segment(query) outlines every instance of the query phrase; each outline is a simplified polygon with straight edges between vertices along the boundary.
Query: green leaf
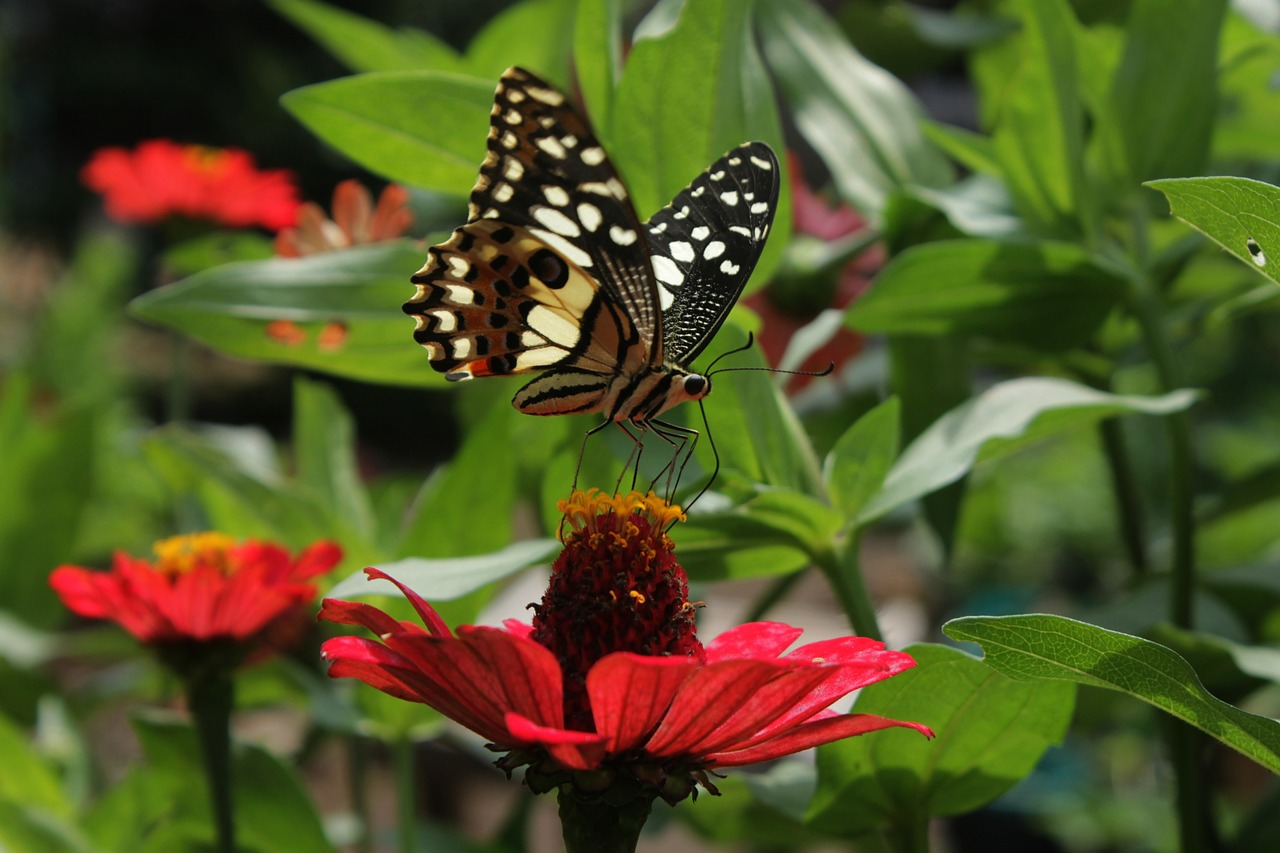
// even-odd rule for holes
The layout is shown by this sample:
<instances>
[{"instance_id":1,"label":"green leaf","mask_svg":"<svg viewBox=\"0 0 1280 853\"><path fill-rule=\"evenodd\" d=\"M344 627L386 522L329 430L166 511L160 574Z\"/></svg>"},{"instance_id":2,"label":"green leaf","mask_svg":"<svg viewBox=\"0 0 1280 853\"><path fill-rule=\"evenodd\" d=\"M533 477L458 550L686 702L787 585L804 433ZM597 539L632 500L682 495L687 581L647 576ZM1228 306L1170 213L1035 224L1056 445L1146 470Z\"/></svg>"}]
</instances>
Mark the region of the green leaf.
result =
<instances>
[{"instance_id":1,"label":"green leaf","mask_svg":"<svg viewBox=\"0 0 1280 853\"><path fill-rule=\"evenodd\" d=\"M85 840L70 819L54 817L37 808L7 801L0 800L0 849L7 853L99 853L98 849Z\"/></svg>"},{"instance_id":2,"label":"green leaf","mask_svg":"<svg viewBox=\"0 0 1280 853\"><path fill-rule=\"evenodd\" d=\"M436 71L405 71L362 74L295 89L281 97L282 105L315 134L355 162L389 179L455 196L465 196L473 186L483 157L496 80Z\"/></svg>"},{"instance_id":3,"label":"green leaf","mask_svg":"<svg viewBox=\"0 0 1280 853\"><path fill-rule=\"evenodd\" d=\"M622 0L601 0L597 2L579 3L574 24L574 41L573 64L582 99L590 115L607 118L611 113L615 89L622 73L623 63L623 17Z\"/></svg>"},{"instance_id":4,"label":"green leaf","mask_svg":"<svg viewBox=\"0 0 1280 853\"><path fill-rule=\"evenodd\" d=\"M5 757L5 772L0 774L0 802L36 808L51 815L69 816L71 812L70 804L60 785L57 773L31 746L22 730L4 717L0 716L0 749Z\"/></svg>"},{"instance_id":5,"label":"green leaf","mask_svg":"<svg viewBox=\"0 0 1280 853\"><path fill-rule=\"evenodd\" d=\"M905 449L886 477L883 486L858 517L858 522L863 525L902 505L963 477L979 458L990 459L1031 443L1057 431L1126 412L1162 415L1186 409L1197 399L1194 391L1180 390L1158 397L1118 396L1061 379L1041 377L1015 379L993 386L941 417Z\"/></svg>"},{"instance_id":6,"label":"green leaf","mask_svg":"<svg viewBox=\"0 0 1280 853\"><path fill-rule=\"evenodd\" d=\"M429 33L415 29L393 30L375 21L316 0L270 0L270 6L301 29L350 69L358 72L430 69L449 71L461 71L461 57L452 47Z\"/></svg>"},{"instance_id":7,"label":"green leaf","mask_svg":"<svg viewBox=\"0 0 1280 853\"><path fill-rule=\"evenodd\" d=\"M833 504L847 519L855 518L868 501L880 488L898 452L900 405L898 398L893 397L880 404L857 420L838 440L825 460L824 469L825 486Z\"/></svg>"},{"instance_id":8,"label":"green leaf","mask_svg":"<svg viewBox=\"0 0 1280 853\"><path fill-rule=\"evenodd\" d=\"M429 365L412 338L412 326L399 307L413 293L409 278L424 262L424 254L410 241L397 241L304 257L239 263L219 267L139 296L130 305L131 312L141 319L174 329L231 355L263 361L290 364L372 382L407 385L443 384L443 380Z\"/></svg>"},{"instance_id":9,"label":"green leaf","mask_svg":"<svg viewBox=\"0 0 1280 853\"><path fill-rule=\"evenodd\" d=\"M301 485L326 506L334 517L341 518L366 541L373 540L374 520L369 498L359 473L355 450L356 437L353 419L337 394L331 387L298 376L294 383L294 449L297 477Z\"/></svg>"},{"instance_id":10,"label":"green leaf","mask_svg":"<svg viewBox=\"0 0 1280 853\"><path fill-rule=\"evenodd\" d=\"M486 555L438 559L410 558L382 564L379 568L430 601L445 601L458 599L476 590L536 565L548 563L561 547L555 539L533 539L515 543L499 551ZM388 581L380 579L371 580L361 571L342 580L326 594L331 598L351 598L371 595L401 597L401 593Z\"/></svg>"},{"instance_id":11,"label":"green leaf","mask_svg":"<svg viewBox=\"0 0 1280 853\"><path fill-rule=\"evenodd\" d=\"M1084 250L1074 244L1054 242L1015 242L985 239L968 239L932 242L916 246L893 258L876 278L870 290L854 302L847 312L850 325L862 332L935 335L954 334L979 335L1054 351L1080 345L1091 337L1125 291L1122 282L1092 262Z\"/></svg>"},{"instance_id":12,"label":"green leaf","mask_svg":"<svg viewBox=\"0 0 1280 853\"><path fill-rule=\"evenodd\" d=\"M629 53L607 124L596 117L597 130L604 134L616 166L620 169L642 221L663 206L725 152L749 140L768 142L783 162L782 189L770 239L752 277L755 282L765 282L780 259L786 236L791 231L790 200L786 179L785 144L769 79L757 53L749 24L752 4L734 0L700 0L683 4L677 24L658 35L637 38Z\"/></svg>"},{"instance_id":13,"label":"green leaf","mask_svg":"<svg viewBox=\"0 0 1280 853\"><path fill-rule=\"evenodd\" d=\"M909 89L894 76L864 59L843 36L838 25L809 0L790 2L767 2L755 4L759 18L758 32L770 66L802 136L817 151L832 174L838 194L867 217L878 221L889 193L905 183L942 187L952 179L950 167L921 131L922 112Z\"/></svg>"},{"instance_id":14,"label":"green leaf","mask_svg":"<svg viewBox=\"0 0 1280 853\"><path fill-rule=\"evenodd\" d=\"M516 498L517 459L523 446L518 435L517 420L528 417L516 412L500 389L492 387L488 390L466 388L468 392L489 395L489 405L463 433L463 444L446 468L437 472L424 486L406 517L405 533L395 553L419 557L448 557L489 553L507 545L512 539L511 517Z\"/></svg>"},{"instance_id":15,"label":"green leaf","mask_svg":"<svg viewBox=\"0 0 1280 853\"><path fill-rule=\"evenodd\" d=\"M1029 774L1049 746L1061 742L1073 713L1074 689L1068 685L1027 685L1006 677L995 669L953 648L919 643L906 649L919 665L861 691L852 711L925 723L938 735L932 742L909 730L884 730L818 748L818 785L806 823L848 837L888 826L910 825L933 817L967 813L993 800Z\"/></svg>"},{"instance_id":16,"label":"green leaf","mask_svg":"<svg viewBox=\"0 0 1280 853\"><path fill-rule=\"evenodd\" d=\"M1015 57L1007 78L998 82L1005 87L993 139L994 152L1020 212L1034 225L1047 232L1074 230L1073 222L1086 211L1083 164L1084 116L1078 87L1075 46L1079 24L1067 0L1013 0L1008 4L1021 22L1021 30L1012 43Z\"/></svg>"},{"instance_id":17,"label":"green leaf","mask_svg":"<svg viewBox=\"0 0 1280 853\"><path fill-rule=\"evenodd\" d=\"M494 85L503 72L512 66L521 66L537 73L563 89L570 83L569 68L569 49L571 41L564 36L574 27L575 0L522 0L493 17L475 37L467 48L466 65L473 75L491 81L489 89L491 102Z\"/></svg>"},{"instance_id":18,"label":"green leaf","mask_svg":"<svg viewBox=\"0 0 1280 853\"><path fill-rule=\"evenodd\" d=\"M727 513L703 514L691 515L687 522L678 526L672 534L677 543L677 558L691 577L699 580L738 579L781 576L795 572L811 564L812 558L806 550L778 535L777 528L745 513Z\"/></svg>"},{"instance_id":19,"label":"green leaf","mask_svg":"<svg viewBox=\"0 0 1280 853\"><path fill-rule=\"evenodd\" d=\"M233 536L262 538L285 543L292 547L302 547L320 539L337 537L346 543L353 538L339 534L337 521L329 517L318 502L285 480L275 470L263 470L245 457L228 453L228 441L220 447L216 441L176 425L169 425L151 433L145 440L144 450L159 474L166 479L175 494L196 493L212 527Z\"/></svg>"},{"instance_id":20,"label":"green leaf","mask_svg":"<svg viewBox=\"0 0 1280 853\"><path fill-rule=\"evenodd\" d=\"M1209 146L1217 111L1219 35L1228 0L1134 0L1129 11L1122 57L1114 76L1106 113L1097 123L1107 163L1119 167L1124 187L1153 178L1174 178L1202 173L1208 161Z\"/></svg>"},{"instance_id":21,"label":"green leaf","mask_svg":"<svg viewBox=\"0 0 1280 853\"><path fill-rule=\"evenodd\" d=\"M1234 177L1197 177L1149 181L1145 185L1165 193L1173 214L1209 237L1249 267L1274 282L1280 283L1280 187L1250 179Z\"/></svg>"},{"instance_id":22,"label":"green leaf","mask_svg":"<svg viewBox=\"0 0 1280 853\"><path fill-rule=\"evenodd\" d=\"M967 617L948 621L943 629L952 639L976 642L983 647L986 663L1008 676L1023 681L1066 681L1119 691L1146 702L1199 729L1273 771L1280 774L1280 722L1241 711L1209 694L1185 660L1161 644L1058 616L1033 614L1002 617Z\"/></svg>"}]
</instances>

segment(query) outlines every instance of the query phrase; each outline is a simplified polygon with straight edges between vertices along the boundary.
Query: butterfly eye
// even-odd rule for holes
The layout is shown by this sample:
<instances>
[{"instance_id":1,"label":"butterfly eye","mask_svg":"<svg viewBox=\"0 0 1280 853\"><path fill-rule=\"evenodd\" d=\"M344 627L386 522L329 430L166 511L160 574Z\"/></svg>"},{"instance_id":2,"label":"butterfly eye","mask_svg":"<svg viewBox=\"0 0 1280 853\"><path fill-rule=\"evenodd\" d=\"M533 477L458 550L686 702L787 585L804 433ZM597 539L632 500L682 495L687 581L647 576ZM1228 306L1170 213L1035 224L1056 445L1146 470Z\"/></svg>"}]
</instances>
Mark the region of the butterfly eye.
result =
<instances>
[{"instance_id":1,"label":"butterfly eye","mask_svg":"<svg viewBox=\"0 0 1280 853\"><path fill-rule=\"evenodd\" d=\"M542 249L533 254L529 260L530 271L550 289L559 289L565 285L569 277L569 270L567 264L560 257L550 250Z\"/></svg>"},{"instance_id":2,"label":"butterfly eye","mask_svg":"<svg viewBox=\"0 0 1280 853\"><path fill-rule=\"evenodd\" d=\"M710 381L707 377L696 374L689 374L684 379L684 390L690 397L696 399L706 395L710 390Z\"/></svg>"}]
</instances>

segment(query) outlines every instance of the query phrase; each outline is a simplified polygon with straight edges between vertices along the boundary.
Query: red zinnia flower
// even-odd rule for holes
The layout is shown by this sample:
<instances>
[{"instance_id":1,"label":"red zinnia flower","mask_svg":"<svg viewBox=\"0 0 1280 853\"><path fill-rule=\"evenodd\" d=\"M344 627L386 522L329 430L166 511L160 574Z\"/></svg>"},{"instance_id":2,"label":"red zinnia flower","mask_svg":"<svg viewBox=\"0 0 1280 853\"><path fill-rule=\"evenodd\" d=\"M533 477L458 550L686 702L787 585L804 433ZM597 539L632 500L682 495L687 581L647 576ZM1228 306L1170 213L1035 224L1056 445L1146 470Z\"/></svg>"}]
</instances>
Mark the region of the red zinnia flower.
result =
<instances>
[{"instance_id":1,"label":"red zinnia flower","mask_svg":"<svg viewBox=\"0 0 1280 853\"><path fill-rule=\"evenodd\" d=\"M568 783L598 795L603 786L625 783L674 802L694 792L696 783L715 793L708 770L768 760L846 737L899 725L932 735L926 726L864 714L839 714L827 708L840 697L915 665L909 656L869 639L850 637L808 644L784 655L802 631L779 623L750 623L728 631L704 647L694 633L695 605L687 600L687 580L664 529L683 513L652 495L599 496L594 489L560 504L571 529L531 626L508 620L504 629L464 625L454 634L427 602L397 582L426 627L400 621L367 604L325 599L320 618L366 627L379 638L338 637L324 643L332 677L354 677L393 696L425 703L491 741L491 748L509 753L497 763L506 770L529 763L526 781L539 792ZM395 581L376 569L365 569L368 575Z\"/></svg>"},{"instance_id":2,"label":"red zinnia flower","mask_svg":"<svg viewBox=\"0 0 1280 853\"><path fill-rule=\"evenodd\" d=\"M202 533L175 537L155 543L156 560L136 559L117 551L111 571L104 572L73 566L60 566L50 575L50 583L67 607L81 616L113 620L144 643L158 645L224 641L242 644L276 625L279 619L297 613L313 600L316 590L310 579L333 568L341 560L341 548L326 540L311 545L295 557L278 545L253 540L238 544L221 533Z\"/></svg>"},{"instance_id":3,"label":"red zinnia flower","mask_svg":"<svg viewBox=\"0 0 1280 853\"><path fill-rule=\"evenodd\" d=\"M407 205L409 194L402 186L391 184L384 188L375 207L369 191L357 180L347 180L338 184L334 191L332 204L333 220L329 219L322 208L313 202L305 202L298 212L296 226L284 229L276 237L276 253L284 257L295 257L332 251L352 246L392 240L403 235L413 223L413 214Z\"/></svg>"},{"instance_id":4,"label":"red zinnia flower","mask_svg":"<svg viewBox=\"0 0 1280 853\"><path fill-rule=\"evenodd\" d=\"M108 215L120 221L154 223L174 215L206 220L232 227L261 226L274 232L296 223L300 201L291 173L286 170L257 170L252 155L242 150L210 148L158 139L141 142L133 152L116 146L97 150L83 169L80 178L91 189L103 195Z\"/></svg>"}]
</instances>

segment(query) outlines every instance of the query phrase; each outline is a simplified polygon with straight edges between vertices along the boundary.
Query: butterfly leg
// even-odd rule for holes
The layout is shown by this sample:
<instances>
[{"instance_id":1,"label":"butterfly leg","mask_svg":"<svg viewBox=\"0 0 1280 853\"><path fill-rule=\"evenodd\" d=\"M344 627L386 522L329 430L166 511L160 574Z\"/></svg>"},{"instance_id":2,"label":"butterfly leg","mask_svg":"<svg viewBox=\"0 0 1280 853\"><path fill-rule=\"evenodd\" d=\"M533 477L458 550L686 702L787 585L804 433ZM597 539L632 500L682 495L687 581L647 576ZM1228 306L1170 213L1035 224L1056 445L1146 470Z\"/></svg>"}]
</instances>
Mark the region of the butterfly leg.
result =
<instances>
[{"instance_id":1,"label":"butterfly leg","mask_svg":"<svg viewBox=\"0 0 1280 853\"><path fill-rule=\"evenodd\" d=\"M571 491L576 490L578 486L578 481L587 443L591 436L601 431L609 425L611 421L606 419L599 424L589 430L584 434L580 448L579 456L572 484Z\"/></svg>"},{"instance_id":2,"label":"butterfly leg","mask_svg":"<svg viewBox=\"0 0 1280 853\"><path fill-rule=\"evenodd\" d=\"M654 478L654 484L665 476L666 482L667 501L673 501L686 467L691 459L699 437L699 432L695 429L658 420L649 423L654 432L673 448L671 459L661 472Z\"/></svg>"}]
</instances>

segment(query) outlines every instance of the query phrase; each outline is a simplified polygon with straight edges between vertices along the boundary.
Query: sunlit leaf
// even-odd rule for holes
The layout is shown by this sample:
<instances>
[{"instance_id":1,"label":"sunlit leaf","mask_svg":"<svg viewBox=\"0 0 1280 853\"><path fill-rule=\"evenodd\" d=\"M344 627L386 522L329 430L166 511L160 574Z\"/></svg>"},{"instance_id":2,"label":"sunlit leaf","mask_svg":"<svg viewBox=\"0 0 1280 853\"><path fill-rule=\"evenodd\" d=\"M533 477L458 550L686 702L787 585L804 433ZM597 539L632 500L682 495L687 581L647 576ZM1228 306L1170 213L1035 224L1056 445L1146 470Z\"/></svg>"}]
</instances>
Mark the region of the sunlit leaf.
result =
<instances>
[{"instance_id":1,"label":"sunlit leaf","mask_svg":"<svg viewBox=\"0 0 1280 853\"><path fill-rule=\"evenodd\" d=\"M1280 187L1251 179L1236 177L1197 177L1151 181L1144 184L1165 193L1173 214L1209 237L1249 267L1274 282L1280 283Z\"/></svg>"},{"instance_id":2,"label":"sunlit leaf","mask_svg":"<svg viewBox=\"0 0 1280 853\"><path fill-rule=\"evenodd\" d=\"M461 70L461 57L452 47L426 31L408 28L394 30L373 20L316 0L270 0L270 4L279 13L290 20L350 69L357 72L426 69L453 71Z\"/></svg>"},{"instance_id":3,"label":"sunlit leaf","mask_svg":"<svg viewBox=\"0 0 1280 853\"><path fill-rule=\"evenodd\" d=\"M1280 774L1280 721L1243 712L1209 694L1187 662L1168 648L1141 638L1115 632L1064 617L1041 614L1000 617L966 617L949 621L943 628L952 639L975 642L982 646L987 664L1018 681L1071 682L1120 691L1148 703L1201 730L1273 771Z\"/></svg>"}]
</instances>

